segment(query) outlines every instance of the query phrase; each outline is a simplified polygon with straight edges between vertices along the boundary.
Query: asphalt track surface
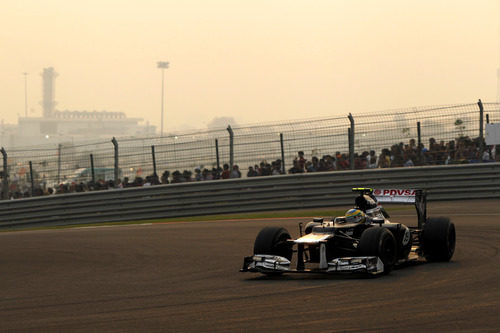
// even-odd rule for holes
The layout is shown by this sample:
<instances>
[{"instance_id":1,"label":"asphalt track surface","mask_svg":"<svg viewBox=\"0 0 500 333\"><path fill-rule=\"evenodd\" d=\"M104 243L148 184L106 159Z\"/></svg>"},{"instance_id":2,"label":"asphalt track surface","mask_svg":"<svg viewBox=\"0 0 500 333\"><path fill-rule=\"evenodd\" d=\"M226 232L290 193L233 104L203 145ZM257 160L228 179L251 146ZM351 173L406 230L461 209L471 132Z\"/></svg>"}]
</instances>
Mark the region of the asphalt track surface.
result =
<instances>
[{"instance_id":1,"label":"asphalt track surface","mask_svg":"<svg viewBox=\"0 0 500 333\"><path fill-rule=\"evenodd\" d=\"M450 216L457 229L457 249L451 262L413 265L393 271L390 275L373 278L305 274L269 278L255 273L239 273L243 256L251 254L256 233L263 227L270 225L284 226L296 237L298 233L297 222L310 219L267 220L180 223L0 233L0 332L267 332L271 331L346 332L456 332L498 332L500 328L500 199L486 201L429 203L429 216ZM392 220L411 225L415 224L414 210L392 212Z\"/></svg>"}]
</instances>

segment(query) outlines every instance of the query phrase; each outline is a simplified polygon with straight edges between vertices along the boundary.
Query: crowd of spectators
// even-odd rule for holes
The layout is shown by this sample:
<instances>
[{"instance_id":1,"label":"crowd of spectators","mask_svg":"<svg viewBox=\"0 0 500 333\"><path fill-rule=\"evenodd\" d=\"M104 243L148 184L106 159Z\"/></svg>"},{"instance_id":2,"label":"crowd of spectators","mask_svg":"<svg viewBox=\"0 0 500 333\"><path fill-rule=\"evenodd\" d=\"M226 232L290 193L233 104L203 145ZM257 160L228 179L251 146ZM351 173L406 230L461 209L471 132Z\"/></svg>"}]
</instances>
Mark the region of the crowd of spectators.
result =
<instances>
[{"instance_id":1,"label":"crowd of spectators","mask_svg":"<svg viewBox=\"0 0 500 333\"><path fill-rule=\"evenodd\" d=\"M413 138L406 145L402 142L383 149L377 154L373 149L354 154L354 169L366 169L457 164L495 161L495 147L486 147L481 154L481 142L479 138L460 137L447 143L430 138L427 148L424 144L417 144ZM9 197L13 199L35 196L59 194L134 187L150 186L164 184L237 178L241 178L242 174L237 165L224 164L222 168L209 168L198 167L192 172L188 170L181 171L177 170L172 173L165 171L160 175L150 175L143 178L138 176L131 181L127 176L115 182L111 180L84 183L66 182L53 187L43 185L37 186L32 190L25 183L22 187L17 181L10 182ZM307 159L303 151L299 151L287 173L291 174L330 171L345 170L351 170L349 154L337 152L333 155L325 155L320 158L316 156ZM271 176L284 174L281 158L270 163L264 161L249 167L245 177L252 177Z\"/></svg>"}]
</instances>

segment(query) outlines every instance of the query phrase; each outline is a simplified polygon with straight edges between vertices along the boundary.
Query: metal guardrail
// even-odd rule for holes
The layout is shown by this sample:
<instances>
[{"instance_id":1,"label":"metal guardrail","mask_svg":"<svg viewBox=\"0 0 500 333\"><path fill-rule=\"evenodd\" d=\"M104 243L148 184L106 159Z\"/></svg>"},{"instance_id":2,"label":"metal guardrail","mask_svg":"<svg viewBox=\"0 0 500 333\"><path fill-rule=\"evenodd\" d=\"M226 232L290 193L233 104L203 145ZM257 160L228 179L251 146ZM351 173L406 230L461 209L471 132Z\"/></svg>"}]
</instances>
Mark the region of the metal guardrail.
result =
<instances>
[{"instance_id":1,"label":"metal guardrail","mask_svg":"<svg viewBox=\"0 0 500 333\"><path fill-rule=\"evenodd\" d=\"M353 201L352 187L362 186L380 188L421 188L427 190L429 201L480 198L500 198L500 163L485 163L478 164L386 169L316 173L244 179L235 179L163 185L92 192L57 195L18 200L0 201L0 229L14 229L38 226L54 226L104 222L145 220L189 216L312 208L351 205Z\"/></svg>"}]
</instances>

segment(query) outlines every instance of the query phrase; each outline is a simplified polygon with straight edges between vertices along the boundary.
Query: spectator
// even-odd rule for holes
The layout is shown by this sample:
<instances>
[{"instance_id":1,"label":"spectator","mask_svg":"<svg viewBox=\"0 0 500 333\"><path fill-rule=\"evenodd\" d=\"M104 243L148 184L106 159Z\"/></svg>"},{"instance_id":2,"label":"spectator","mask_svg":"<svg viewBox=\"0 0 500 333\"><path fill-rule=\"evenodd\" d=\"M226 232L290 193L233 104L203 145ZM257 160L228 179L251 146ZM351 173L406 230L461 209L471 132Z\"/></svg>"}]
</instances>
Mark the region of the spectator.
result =
<instances>
[{"instance_id":1,"label":"spectator","mask_svg":"<svg viewBox=\"0 0 500 333\"><path fill-rule=\"evenodd\" d=\"M191 175L192 177L192 172L187 170L184 170L182 176L183 177L185 182L191 182L192 180Z\"/></svg>"},{"instance_id":2,"label":"spectator","mask_svg":"<svg viewBox=\"0 0 500 333\"><path fill-rule=\"evenodd\" d=\"M164 171L161 177L161 183L164 184L169 184L169 178L170 174L168 170L167 170L165 171Z\"/></svg>"},{"instance_id":3,"label":"spectator","mask_svg":"<svg viewBox=\"0 0 500 333\"><path fill-rule=\"evenodd\" d=\"M272 169L270 165L265 161L261 161L260 166L260 175L263 176L270 176L272 173Z\"/></svg>"},{"instance_id":4,"label":"spectator","mask_svg":"<svg viewBox=\"0 0 500 333\"><path fill-rule=\"evenodd\" d=\"M212 174L211 170L210 172L207 168L205 168L202 173L202 180L207 181L207 180L211 180L213 179Z\"/></svg>"},{"instance_id":5,"label":"spectator","mask_svg":"<svg viewBox=\"0 0 500 333\"><path fill-rule=\"evenodd\" d=\"M339 154L339 156L336 160L336 169L339 170L348 170L350 167L348 158L346 154Z\"/></svg>"},{"instance_id":6,"label":"spectator","mask_svg":"<svg viewBox=\"0 0 500 333\"><path fill-rule=\"evenodd\" d=\"M254 166L254 170L257 172L258 176L261 176L262 174L261 170L258 164L255 164Z\"/></svg>"},{"instance_id":7,"label":"spectator","mask_svg":"<svg viewBox=\"0 0 500 333\"><path fill-rule=\"evenodd\" d=\"M200 181L205 180L202 178L204 178L201 173L200 167L196 167L198 168L195 168L195 181Z\"/></svg>"},{"instance_id":8,"label":"spectator","mask_svg":"<svg viewBox=\"0 0 500 333\"><path fill-rule=\"evenodd\" d=\"M330 155L326 155L322 158L324 161L324 170L321 171L333 171L337 170L337 158L332 156ZM339 153L339 157L338 158L340 159L342 158L342 154Z\"/></svg>"},{"instance_id":9,"label":"spectator","mask_svg":"<svg viewBox=\"0 0 500 333\"><path fill-rule=\"evenodd\" d=\"M361 154L360 159L360 169L364 169L368 168L368 162L369 152L367 151L365 151Z\"/></svg>"},{"instance_id":10,"label":"spectator","mask_svg":"<svg viewBox=\"0 0 500 333\"><path fill-rule=\"evenodd\" d=\"M312 161L307 161L305 166L306 170L306 172L315 172L317 171L314 166Z\"/></svg>"},{"instance_id":11,"label":"spectator","mask_svg":"<svg viewBox=\"0 0 500 333\"><path fill-rule=\"evenodd\" d=\"M184 177L183 179L182 175L179 170L177 170L173 172L172 177L172 183L180 183L184 182Z\"/></svg>"},{"instance_id":12,"label":"spectator","mask_svg":"<svg viewBox=\"0 0 500 333\"><path fill-rule=\"evenodd\" d=\"M281 159L280 161L279 159L273 162L272 163L272 173L270 173L274 176L276 175L280 175L282 174L281 167Z\"/></svg>"},{"instance_id":13,"label":"spectator","mask_svg":"<svg viewBox=\"0 0 500 333\"><path fill-rule=\"evenodd\" d=\"M293 163L293 167L287 172L294 174L299 173L303 173L304 171L303 167L302 169L300 163L298 159L294 159Z\"/></svg>"},{"instance_id":14,"label":"spectator","mask_svg":"<svg viewBox=\"0 0 500 333\"><path fill-rule=\"evenodd\" d=\"M410 139L409 142L409 146L408 148L414 152L417 152L416 140L414 139Z\"/></svg>"},{"instance_id":15,"label":"spectator","mask_svg":"<svg viewBox=\"0 0 500 333\"><path fill-rule=\"evenodd\" d=\"M354 156L354 169L358 170L361 169L361 155L360 157L358 153L355 153Z\"/></svg>"},{"instance_id":16,"label":"spectator","mask_svg":"<svg viewBox=\"0 0 500 333\"><path fill-rule=\"evenodd\" d=\"M230 174L230 178L241 178L241 171L240 173L238 165L234 165Z\"/></svg>"},{"instance_id":17,"label":"spectator","mask_svg":"<svg viewBox=\"0 0 500 333\"><path fill-rule=\"evenodd\" d=\"M258 176L258 172L256 171L255 170L252 166L249 166L247 174L247 177L254 177Z\"/></svg>"},{"instance_id":18,"label":"spectator","mask_svg":"<svg viewBox=\"0 0 500 333\"><path fill-rule=\"evenodd\" d=\"M491 160L490 155L490 153L488 149L485 149L482 156L482 161L485 162L489 162Z\"/></svg>"},{"instance_id":19,"label":"spectator","mask_svg":"<svg viewBox=\"0 0 500 333\"><path fill-rule=\"evenodd\" d=\"M376 154L374 150L370 150L369 156L367 157L368 161L368 163L367 167L370 169L377 168L377 158Z\"/></svg>"},{"instance_id":20,"label":"spectator","mask_svg":"<svg viewBox=\"0 0 500 333\"><path fill-rule=\"evenodd\" d=\"M455 159L456 150L455 145L455 141L449 141L446 146L445 151L446 158L445 163L446 164L452 164Z\"/></svg>"},{"instance_id":21,"label":"spectator","mask_svg":"<svg viewBox=\"0 0 500 333\"><path fill-rule=\"evenodd\" d=\"M400 145L394 145L391 147L390 154L390 166L393 167L402 167L404 162L403 153L402 149Z\"/></svg>"},{"instance_id":22,"label":"spectator","mask_svg":"<svg viewBox=\"0 0 500 333\"><path fill-rule=\"evenodd\" d=\"M215 180L221 179L221 175L222 169L220 167L216 168L214 168L216 167L212 168L212 179Z\"/></svg>"},{"instance_id":23,"label":"spectator","mask_svg":"<svg viewBox=\"0 0 500 333\"><path fill-rule=\"evenodd\" d=\"M153 185L157 185L161 184L158 176L155 172L152 176L151 174L151 184Z\"/></svg>"},{"instance_id":24,"label":"spectator","mask_svg":"<svg viewBox=\"0 0 500 333\"><path fill-rule=\"evenodd\" d=\"M306 160L304 156L304 152L303 151L299 151L298 154L299 167L303 170L305 170L305 166Z\"/></svg>"},{"instance_id":25,"label":"spectator","mask_svg":"<svg viewBox=\"0 0 500 333\"><path fill-rule=\"evenodd\" d=\"M223 170L221 176L222 179L229 179L230 177L230 173L229 166L228 164L224 164L223 166Z\"/></svg>"},{"instance_id":26,"label":"spectator","mask_svg":"<svg viewBox=\"0 0 500 333\"><path fill-rule=\"evenodd\" d=\"M403 164L404 167L409 167L414 166L414 163L412 159L410 154L406 152L404 154L404 158L405 162Z\"/></svg>"},{"instance_id":27,"label":"spectator","mask_svg":"<svg viewBox=\"0 0 500 333\"><path fill-rule=\"evenodd\" d=\"M319 161L318 157L314 156L312 158L311 169L310 173L311 172L319 171Z\"/></svg>"},{"instance_id":28,"label":"spectator","mask_svg":"<svg viewBox=\"0 0 500 333\"><path fill-rule=\"evenodd\" d=\"M380 168L389 168L391 165L390 155L390 151L387 149L383 149L380 154L377 167Z\"/></svg>"},{"instance_id":29,"label":"spectator","mask_svg":"<svg viewBox=\"0 0 500 333\"><path fill-rule=\"evenodd\" d=\"M133 186L138 187L142 187L144 183L144 179L143 178L138 176L134 179ZM96 184L100 184L99 182Z\"/></svg>"}]
</instances>

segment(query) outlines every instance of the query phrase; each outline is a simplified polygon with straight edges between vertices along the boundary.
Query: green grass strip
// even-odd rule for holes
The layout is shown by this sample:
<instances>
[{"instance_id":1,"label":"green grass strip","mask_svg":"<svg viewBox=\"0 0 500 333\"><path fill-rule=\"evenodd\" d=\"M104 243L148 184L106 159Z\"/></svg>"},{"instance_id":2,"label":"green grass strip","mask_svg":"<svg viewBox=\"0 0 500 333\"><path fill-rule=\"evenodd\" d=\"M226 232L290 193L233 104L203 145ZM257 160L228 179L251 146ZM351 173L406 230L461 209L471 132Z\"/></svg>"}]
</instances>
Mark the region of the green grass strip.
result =
<instances>
[{"instance_id":1,"label":"green grass strip","mask_svg":"<svg viewBox=\"0 0 500 333\"><path fill-rule=\"evenodd\" d=\"M77 228L107 226L133 225L178 222L194 222L213 221L236 220L269 219L300 217L321 217L330 218L336 216L342 216L345 214L345 210L333 209L310 209L308 210L295 210L271 212L260 212L248 213L230 214L212 215L200 216L182 217L148 220L121 221L119 222L104 222L85 224L81 224L57 226L36 227L10 230L0 230L0 232L28 231ZM395 211L413 209L413 206L400 206L388 208L387 211Z\"/></svg>"}]
</instances>

